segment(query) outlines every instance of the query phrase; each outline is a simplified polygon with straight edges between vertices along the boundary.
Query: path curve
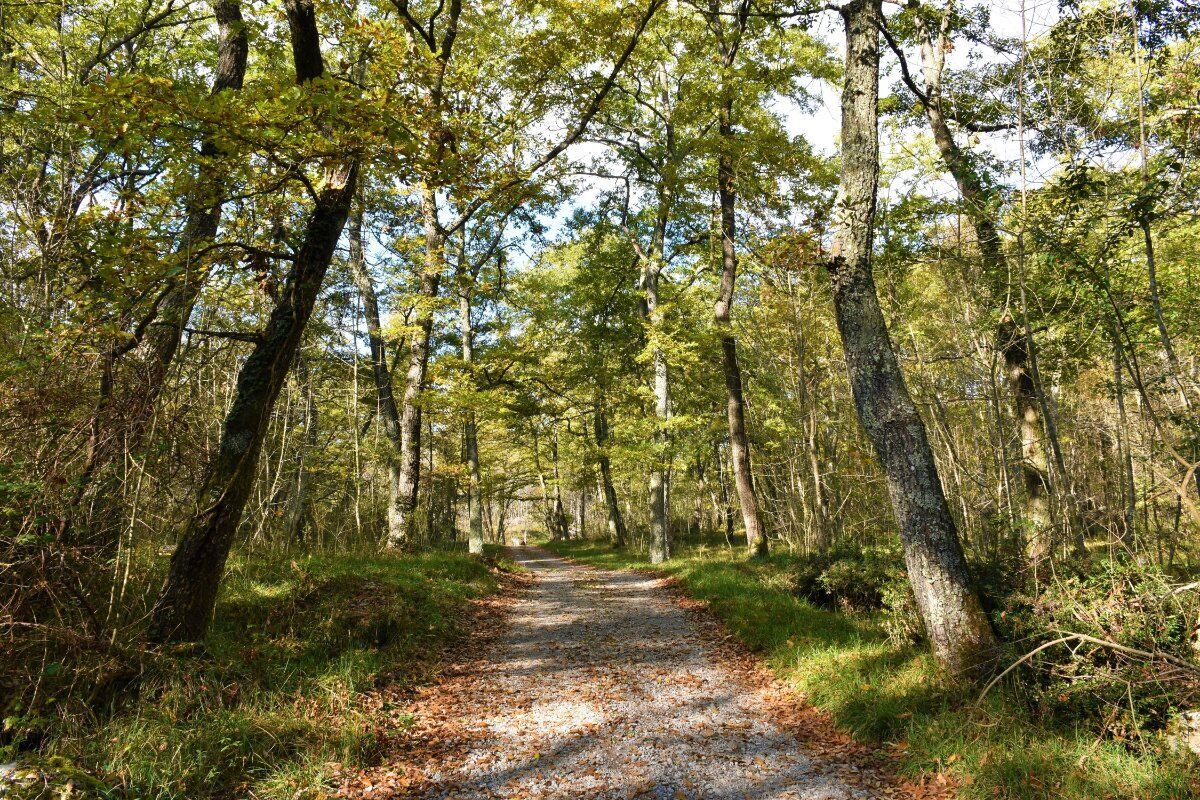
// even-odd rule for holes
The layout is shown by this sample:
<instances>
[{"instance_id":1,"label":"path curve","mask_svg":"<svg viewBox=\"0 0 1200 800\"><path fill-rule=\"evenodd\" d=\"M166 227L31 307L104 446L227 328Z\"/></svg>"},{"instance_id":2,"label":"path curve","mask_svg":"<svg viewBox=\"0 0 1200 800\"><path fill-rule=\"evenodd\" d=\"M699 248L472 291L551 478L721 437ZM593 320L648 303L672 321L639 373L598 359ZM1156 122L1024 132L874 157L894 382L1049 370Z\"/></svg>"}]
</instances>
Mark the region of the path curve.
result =
<instances>
[{"instance_id":1,"label":"path curve","mask_svg":"<svg viewBox=\"0 0 1200 800\"><path fill-rule=\"evenodd\" d=\"M398 758L405 766L371 788L365 796L468 800L488 798L586 798L824 800L896 796L850 767L815 756L777 722L766 700L721 660L695 617L674 600L663 579L644 573L599 570L575 564L535 548L514 548L510 555L533 575L529 587L513 605L506 628L470 666L418 696L405 750Z\"/></svg>"}]
</instances>

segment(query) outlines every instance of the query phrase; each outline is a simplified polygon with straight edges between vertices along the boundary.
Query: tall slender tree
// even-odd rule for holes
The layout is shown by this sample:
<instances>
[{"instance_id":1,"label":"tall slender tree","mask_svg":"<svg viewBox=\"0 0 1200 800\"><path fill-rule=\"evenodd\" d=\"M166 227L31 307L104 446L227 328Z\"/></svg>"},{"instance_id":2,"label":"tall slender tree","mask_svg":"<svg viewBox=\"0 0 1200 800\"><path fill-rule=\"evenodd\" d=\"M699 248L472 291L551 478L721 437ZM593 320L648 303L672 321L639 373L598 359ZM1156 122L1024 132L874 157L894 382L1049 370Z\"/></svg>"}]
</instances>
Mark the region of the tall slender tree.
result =
<instances>
[{"instance_id":1,"label":"tall slender tree","mask_svg":"<svg viewBox=\"0 0 1200 800\"><path fill-rule=\"evenodd\" d=\"M881 0L852 0L839 10L845 22L846 46L841 129L841 182L833 214L833 237L827 266L832 282L835 312L858 416L883 467L903 547L910 585L936 658L955 673L969 673L988 668L997 640L972 584L962 546L942 488L924 424L910 396L882 312L873 277L872 258L879 169L878 120L879 47L882 19Z\"/></svg>"},{"instance_id":2,"label":"tall slender tree","mask_svg":"<svg viewBox=\"0 0 1200 800\"><path fill-rule=\"evenodd\" d=\"M754 487L746 420L742 374L737 355L737 341L730 324L738 265L736 208L737 200L737 179L735 157L734 107L736 91L733 72L752 8L750 0L738 0L732 12L726 12L719 0L710 0L707 12L707 24L717 44L720 70L717 116L720 143L717 161L717 180L720 211L721 270L714 310L714 317L721 343L722 365L727 396L727 416L731 457L735 483L747 539L747 548L752 556L765 557L768 551L767 537L760 520Z\"/></svg>"}]
</instances>

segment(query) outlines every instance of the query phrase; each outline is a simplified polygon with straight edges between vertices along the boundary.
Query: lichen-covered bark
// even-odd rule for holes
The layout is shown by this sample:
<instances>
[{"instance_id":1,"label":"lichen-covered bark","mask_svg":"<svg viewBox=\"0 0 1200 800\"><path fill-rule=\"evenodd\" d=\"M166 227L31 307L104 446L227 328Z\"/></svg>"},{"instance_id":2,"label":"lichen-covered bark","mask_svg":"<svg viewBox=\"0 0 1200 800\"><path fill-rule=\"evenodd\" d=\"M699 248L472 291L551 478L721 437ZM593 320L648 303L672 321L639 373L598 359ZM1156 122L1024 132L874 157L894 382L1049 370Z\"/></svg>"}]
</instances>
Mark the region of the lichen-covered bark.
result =
<instances>
[{"instance_id":1,"label":"lichen-covered bark","mask_svg":"<svg viewBox=\"0 0 1200 800\"><path fill-rule=\"evenodd\" d=\"M882 313L872 273L872 249L878 175L878 105L880 0L854 0L843 7L847 45L842 118L842 178L834 211L832 248L829 263L837 322L859 418L882 465L902 541L909 580L935 656L948 670L969 674L986 667L997 641L972 585L962 547L944 495L925 428L908 391Z\"/></svg>"}]
</instances>

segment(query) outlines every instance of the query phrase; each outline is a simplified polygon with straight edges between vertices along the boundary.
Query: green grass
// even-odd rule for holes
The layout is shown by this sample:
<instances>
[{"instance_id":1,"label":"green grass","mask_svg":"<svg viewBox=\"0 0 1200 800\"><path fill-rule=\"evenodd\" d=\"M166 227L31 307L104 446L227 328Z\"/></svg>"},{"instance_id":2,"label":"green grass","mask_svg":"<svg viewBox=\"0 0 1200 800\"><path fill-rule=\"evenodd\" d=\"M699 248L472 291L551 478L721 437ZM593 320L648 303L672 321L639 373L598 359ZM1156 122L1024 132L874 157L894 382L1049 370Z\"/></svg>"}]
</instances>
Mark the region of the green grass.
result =
<instances>
[{"instance_id":1,"label":"green grass","mask_svg":"<svg viewBox=\"0 0 1200 800\"><path fill-rule=\"evenodd\" d=\"M840 727L866 742L897 745L899 769L912 778L940 770L956 778L963 798L1000 798L1016 800L1180 799L1200 797L1200 780L1194 767L1152 751L1136 752L1116 742L1101 740L1083 730L1052 729L1033 723L1019 700L1003 690L994 690L981 708L975 703L978 692L943 680L924 649L898 647L890 643L876 616L846 614L818 608L788 591L789 557L779 554L764 562L749 562L719 545L682 547L679 555L658 569L677 578L688 595L703 601L747 646L761 654L778 675L803 693L813 705L828 712ZM641 553L613 550L601 542L550 542L547 549L601 567L644 569L650 566Z\"/></svg>"},{"instance_id":2,"label":"green grass","mask_svg":"<svg viewBox=\"0 0 1200 800\"><path fill-rule=\"evenodd\" d=\"M368 764L377 753L376 727L388 710L361 703L362 693L386 681L403 684L427 677L437 650L461 633L460 619L469 602L497 589L497 577L488 565L463 553L428 552L409 555L320 556L293 560L232 562L217 609L214 628L201 654L152 657L146 664L135 699L105 713L60 721L41 748L43 765L91 783L94 796L145 800L250 797L295 799L329 797L329 779L339 765Z\"/></svg>"}]
</instances>

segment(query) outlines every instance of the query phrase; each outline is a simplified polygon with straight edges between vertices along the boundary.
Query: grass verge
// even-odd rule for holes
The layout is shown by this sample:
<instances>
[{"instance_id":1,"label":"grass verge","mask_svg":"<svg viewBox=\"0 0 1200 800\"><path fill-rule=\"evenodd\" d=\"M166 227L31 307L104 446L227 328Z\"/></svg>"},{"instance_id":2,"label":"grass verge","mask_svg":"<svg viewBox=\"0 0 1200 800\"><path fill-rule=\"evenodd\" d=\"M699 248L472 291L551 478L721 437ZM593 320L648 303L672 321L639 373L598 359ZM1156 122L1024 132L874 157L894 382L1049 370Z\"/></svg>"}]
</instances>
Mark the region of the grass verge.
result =
<instances>
[{"instance_id":1,"label":"grass verge","mask_svg":"<svg viewBox=\"0 0 1200 800\"><path fill-rule=\"evenodd\" d=\"M1200 797L1200 777L1191 766L1149 745L1139 750L1077 730L1052 729L1034 723L1020 699L1002 689L993 691L982 706L975 706L977 692L944 682L924 649L899 647L890 643L877 616L848 614L818 608L788 591L788 570L795 563L783 553L762 562L750 562L720 546L684 545L676 557L655 569L675 577L686 594L706 602L714 614L751 649L761 654L777 675L801 692L811 704L829 713L837 725L864 741L892 746L900 771L914 779L936 771L950 774L963 798L1017 800L1181 800ZM609 568L650 569L643 553L614 550L599 542L569 541L547 543L547 549L592 565Z\"/></svg>"},{"instance_id":2,"label":"grass verge","mask_svg":"<svg viewBox=\"0 0 1200 800\"><path fill-rule=\"evenodd\" d=\"M428 676L444 646L460 636L470 601L498 590L497 571L512 567L502 562L489 564L461 553L433 551L408 555L317 556L294 559L232 562L217 609L214 628L202 653L149 656L107 707L93 707L90 714L46 720L45 738L32 762L45 774L70 782L84 796L157 800L248 797L301 799L330 797L330 781L340 768L368 765L377 752L377 729L386 709L362 701L363 693L383 683L411 684Z\"/></svg>"}]
</instances>

